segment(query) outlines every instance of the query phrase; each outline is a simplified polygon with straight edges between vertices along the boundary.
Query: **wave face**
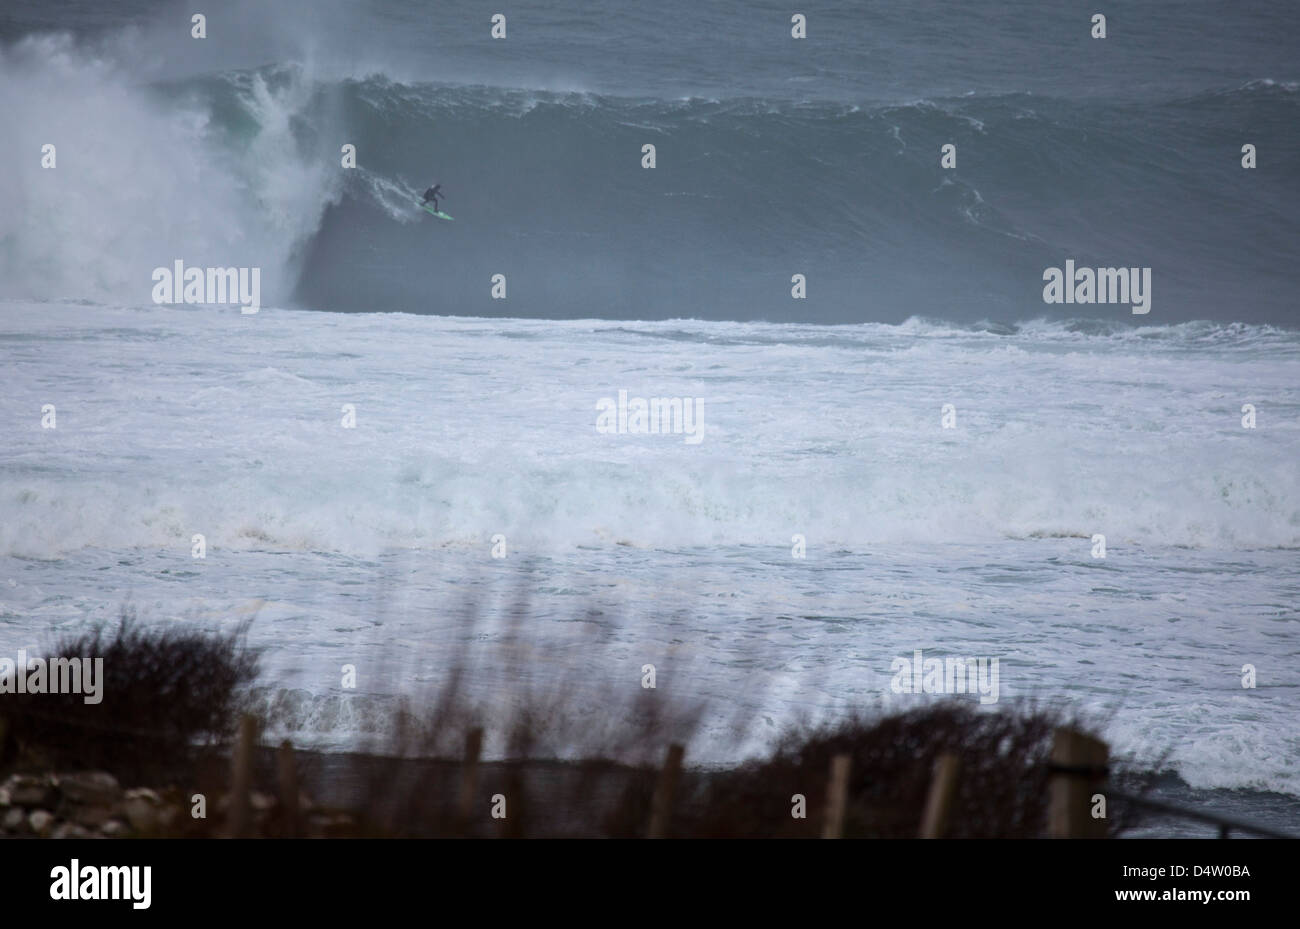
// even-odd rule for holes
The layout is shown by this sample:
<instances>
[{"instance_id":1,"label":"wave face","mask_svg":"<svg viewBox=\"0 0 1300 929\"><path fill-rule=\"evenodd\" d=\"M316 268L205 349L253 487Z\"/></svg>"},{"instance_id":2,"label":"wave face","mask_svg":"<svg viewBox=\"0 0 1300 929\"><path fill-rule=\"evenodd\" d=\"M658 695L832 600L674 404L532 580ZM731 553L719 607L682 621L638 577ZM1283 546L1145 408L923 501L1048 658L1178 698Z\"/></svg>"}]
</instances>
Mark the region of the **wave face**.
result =
<instances>
[{"instance_id":1,"label":"wave face","mask_svg":"<svg viewBox=\"0 0 1300 929\"><path fill-rule=\"evenodd\" d=\"M1261 83L1185 100L1129 106L1004 94L888 105L788 104L753 99L664 101L393 84L376 78L340 88L367 161L383 176L443 179L458 226L406 228L355 190L327 213L297 290L307 305L489 316L758 319L818 322L901 321L917 313L953 320L1042 316L1042 270L1074 258L1079 265L1152 267L1155 319L1229 318L1255 321L1294 322L1295 275L1287 255L1297 238L1300 185L1271 183L1225 156L1242 136L1241 113L1252 112L1251 132L1292 170L1300 168L1290 123L1300 116L1296 86ZM506 302L490 300L488 281L494 273L506 273L511 288ZM942 171L937 154L947 141L957 145L959 171ZM791 274L807 275L808 299L791 300ZM640 168L641 144L656 145L657 168ZM1128 306L1101 306L1098 316L1132 315Z\"/></svg>"},{"instance_id":2,"label":"wave face","mask_svg":"<svg viewBox=\"0 0 1300 929\"><path fill-rule=\"evenodd\" d=\"M193 266L261 266L264 301L323 309L548 318L686 318L834 323L899 322L917 314L959 322L1081 316L1155 323L1202 319L1296 325L1293 247L1300 233L1300 100L1295 82L1263 79L1141 96L1076 97L1064 82L1025 79L1048 92L1007 93L996 74L970 94L885 99L829 74L781 94L764 79L738 77L730 94L682 96L520 89L323 66L313 55L255 68L140 75L126 59L125 45L43 34L0 50L0 104L16 116L15 151L59 141L60 168L49 172L30 157L0 179L0 296L138 302L149 300L152 269L180 259ZM1044 306L1042 272L1071 258L1080 266L1152 267L1152 316L1135 321L1127 305ZM455 223L436 223L414 207L420 190L436 177ZM1258 147L1259 169L1242 170L1239 151L1246 140ZM342 170L339 149L355 144L360 166ZM957 169L939 167L940 147L957 146ZM807 300L791 299L791 276L807 278ZM491 279L506 275L507 300L491 299ZM642 169L642 145L656 145L657 167Z\"/></svg>"}]
</instances>

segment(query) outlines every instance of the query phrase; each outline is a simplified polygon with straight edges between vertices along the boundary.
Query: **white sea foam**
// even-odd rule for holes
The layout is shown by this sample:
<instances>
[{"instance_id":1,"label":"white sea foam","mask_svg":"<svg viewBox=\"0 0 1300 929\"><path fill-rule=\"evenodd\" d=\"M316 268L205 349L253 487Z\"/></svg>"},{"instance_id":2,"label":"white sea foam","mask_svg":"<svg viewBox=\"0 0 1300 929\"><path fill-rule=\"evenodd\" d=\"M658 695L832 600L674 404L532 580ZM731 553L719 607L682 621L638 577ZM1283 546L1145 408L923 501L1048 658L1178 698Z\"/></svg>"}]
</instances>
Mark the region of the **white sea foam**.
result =
<instances>
[{"instance_id":1,"label":"white sea foam","mask_svg":"<svg viewBox=\"0 0 1300 929\"><path fill-rule=\"evenodd\" d=\"M306 157L294 137L293 118L311 104L312 80L301 67L285 68L272 88L261 74L232 73L236 96L255 129L245 138L231 141L212 120L210 107L163 99L162 92L142 85L111 58L94 58L64 34L30 38L0 51L0 112L4 112L9 146L36 154L53 143L58 166L45 169L37 156L16 160L0 181L0 296L27 295L135 303L149 299L152 269L180 259L195 267L262 267L265 300L281 303L294 289L298 253L342 190L342 174L320 157Z\"/></svg>"},{"instance_id":2,"label":"white sea foam","mask_svg":"<svg viewBox=\"0 0 1300 929\"><path fill-rule=\"evenodd\" d=\"M255 614L254 643L265 649L267 698L297 742L340 749L375 731L394 695L436 686L447 668L437 662L369 678L356 698L335 694L342 662L378 668L393 657L496 640L461 622L454 605L475 597L487 613L527 563L530 648L547 660L519 680L590 671L591 649L573 647L575 628L602 628L610 649L600 668L689 665L692 694L731 705L743 683L757 720L889 701L890 660L914 652L999 657L1003 698L1066 696L1111 717L1116 750L1154 759L1166 751L1193 784L1300 790L1283 761L1294 738L1296 670L1275 657L1290 648L1300 517L1297 336L1282 329L1204 324L1134 328L1079 322L957 328L927 321L831 328L782 324L493 320L299 311L97 306L0 302L6 388L0 395L0 611L17 649L91 618L112 618L125 598L158 617L189 616L217 625ZM640 396L703 397L708 411L706 441L596 431L596 401L623 388ZM509 704L497 655L475 665L493 701ZM506 536L511 557L499 565L487 556L494 533ZM1260 667L1260 690L1240 688L1242 664ZM807 538L807 562L790 559L793 534ZM1257 406L1257 429L1242 429L1241 404ZM207 559L189 557L194 533L206 536ZM57 429L41 429L42 405L57 407ZM1107 560L1090 557L1095 533L1107 536ZM593 603L606 610L584 626L573 619ZM941 428L942 404L954 404L957 428ZM342 428L343 405L355 404L357 428ZM698 757L727 757L702 745Z\"/></svg>"},{"instance_id":3,"label":"white sea foam","mask_svg":"<svg viewBox=\"0 0 1300 929\"><path fill-rule=\"evenodd\" d=\"M1138 330L1086 336L1058 324L1036 324L1008 336L921 323L822 330L800 326L685 323L548 323L275 312L256 325L240 325L224 313L8 304L4 312L11 376L2 404L17 429L7 444L0 495L5 511L0 553L52 559L85 548L171 547L202 531L214 546L372 554L390 547L439 547L504 527L535 543L567 547L613 537L639 547L780 542L799 530L825 546L1093 535L1143 544L1245 549L1300 545L1300 478L1296 470L1297 357L1293 339L1273 330ZM709 441L686 448L640 436L603 437L595 431L595 402L622 387L644 396L699 396L710 406ZM59 429L41 430L37 414L45 402L59 409ZM1240 406L1257 404L1260 428L1242 429ZM340 428L343 403L357 404L359 429ZM957 429L940 428L942 404L955 405Z\"/></svg>"}]
</instances>

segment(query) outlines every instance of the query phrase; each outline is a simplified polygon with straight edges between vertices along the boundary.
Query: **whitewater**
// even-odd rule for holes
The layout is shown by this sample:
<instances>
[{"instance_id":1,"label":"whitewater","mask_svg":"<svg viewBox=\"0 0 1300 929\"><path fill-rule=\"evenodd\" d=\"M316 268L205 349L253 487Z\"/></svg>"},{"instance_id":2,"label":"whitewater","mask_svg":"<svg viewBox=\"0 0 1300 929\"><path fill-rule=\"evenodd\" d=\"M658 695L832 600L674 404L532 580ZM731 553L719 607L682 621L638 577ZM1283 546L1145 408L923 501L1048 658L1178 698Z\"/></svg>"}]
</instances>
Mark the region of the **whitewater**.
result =
<instances>
[{"instance_id":1,"label":"whitewater","mask_svg":"<svg viewBox=\"0 0 1300 929\"><path fill-rule=\"evenodd\" d=\"M528 580L531 675L632 676L647 662L689 673L691 695L750 706L756 741L791 719L924 699L890 693L890 661L914 652L999 657L1002 699L1064 697L1109 718L1117 750L1148 761L1164 754L1190 785L1297 792L1295 712L1300 481L1297 477L1300 335L1268 327L1203 323L1139 328L1082 322L962 327L937 322L839 327L752 323L485 320L397 314L324 314L307 311L3 302L0 323L7 377L0 413L12 425L0 461L0 620L12 645L35 649L90 620L112 621L126 603L155 621L221 625L255 616L250 640L265 651L268 702L298 743L341 749L382 728L393 697L436 688L450 671L429 648L469 647L489 693L502 672L492 648L502 632L463 622L467 602L489 613ZM671 436L598 434L597 402L623 388L638 396L703 397L707 413L699 445ZM340 695L337 669L348 663L386 673L363 675L356 694ZM1259 688L1242 689L1242 665L1258 668ZM57 429L41 428L43 405L56 407ZM1245 403L1257 406L1257 428L1242 428ZM193 535L205 536L206 558L192 558ZM1105 535L1105 559L1093 557L1094 535ZM942 427L944 404L955 410L955 428ZM580 648L595 628L604 647ZM499 533L508 557L490 557Z\"/></svg>"}]
</instances>

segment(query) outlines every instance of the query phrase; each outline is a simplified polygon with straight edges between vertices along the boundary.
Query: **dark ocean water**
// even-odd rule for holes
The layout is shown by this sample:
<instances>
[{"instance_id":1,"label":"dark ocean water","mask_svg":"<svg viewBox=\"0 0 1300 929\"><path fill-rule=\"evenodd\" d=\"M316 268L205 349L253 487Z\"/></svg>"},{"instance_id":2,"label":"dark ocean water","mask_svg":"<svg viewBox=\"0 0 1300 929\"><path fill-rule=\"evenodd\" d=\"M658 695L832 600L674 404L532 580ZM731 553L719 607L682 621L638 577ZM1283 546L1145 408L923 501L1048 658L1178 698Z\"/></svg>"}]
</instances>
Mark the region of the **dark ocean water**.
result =
<instances>
[{"instance_id":1,"label":"dark ocean water","mask_svg":"<svg viewBox=\"0 0 1300 929\"><path fill-rule=\"evenodd\" d=\"M1 67L21 146L62 138L67 159L94 150L94 170L56 186L35 165L0 183L5 204L59 214L54 235L18 235L16 211L5 211L2 295L45 298L90 295L127 302L147 296L148 272L181 252L193 265L261 265L267 300L325 309L551 318L690 318L805 322L897 322L913 316L956 321L1132 316L1127 305L1046 306L1042 271L1065 264L1152 268L1152 324L1201 319L1294 325L1300 182L1299 20L1289 4L1128 3L1110 8L1107 39L1089 37L1092 8L1077 4L850 3L807 6L809 38L791 39L788 10L775 4L535 4L511 8L505 39L491 39L489 15L473 3L235 3L210 12L206 40L189 37L189 8L174 4L9 3L0 15ZM442 181L455 225L432 223L410 202L433 179ZM155 180L149 203L116 195L143 175ZM340 170L339 149L356 145L358 169ZM807 276L807 300L791 300L791 276ZM1259 168L1241 168L1242 144L1257 146ZM940 146L957 146L957 168L940 168ZM507 277L507 300L491 299L492 275ZM641 168L643 144L657 146L656 169ZM151 138L159 149L144 157L130 137Z\"/></svg>"}]
</instances>

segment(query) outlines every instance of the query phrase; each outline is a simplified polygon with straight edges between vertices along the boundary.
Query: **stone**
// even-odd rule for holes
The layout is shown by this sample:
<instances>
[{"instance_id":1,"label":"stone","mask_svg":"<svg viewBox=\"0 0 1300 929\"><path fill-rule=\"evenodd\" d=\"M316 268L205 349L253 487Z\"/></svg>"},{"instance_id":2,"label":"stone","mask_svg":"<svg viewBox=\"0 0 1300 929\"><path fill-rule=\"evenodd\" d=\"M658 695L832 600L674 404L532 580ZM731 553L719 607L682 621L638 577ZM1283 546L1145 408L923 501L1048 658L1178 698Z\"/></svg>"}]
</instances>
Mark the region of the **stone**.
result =
<instances>
[{"instance_id":1,"label":"stone","mask_svg":"<svg viewBox=\"0 0 1300 929\"><path fill-rule=\"evenodd\" d=\"M20 829L26 821L26 817L24 811L20 808L11 808L5 815L3 819L0 823L6 831L14 832Z\"/></svg>"},{"instance_id":2,"label":"stone","mask_svg":"<svg viewBox=\"0 0 1300 929\"><path fill-rule=\"evenodd\" d=\"M131 791L123 804L122 808L127 820L135 831L142 833L150 833L155 832L160 824L159 805L156 793L151 797L144 795L130 796Z\"/></svg>"},{"instance_id":3,"label":"stone","mask_svg":"<svg viewBox=\"0 0 1300 929\"><path fill-rule=\"evenodd\" d=\"M100 832L105 836L111 838L119 838L130 834L130 827L125 823L120 820L112 819L105 823L100 828Z\"/></svg>"},{"instance_id":4,"label":"stone","mask_svg":"<svg viewBox=\"0 0 1300 929\"><path fill-rule=\"evenodd\" d=\"M61 775L56 778L56 783L64 797L75 803L108 805L116 802L122 796L122 790L116 779L109 773L101 771L90 771Z\"/></svg>"},{"instance_id":5,"label":"stone","mask_svg":"<svg viewBox=\"0 0 1300 929\"><path fill-rule=\"evenodd\" d=\"M54 790L46 779L34 776L14 774L10 777L4 786L10 797L11 805L34 807L52 804L55 799Z\"/></svg>"},{"instance_id":6,"label":"stone","mask_svg":"<svg viewBox=\"0 0 1300 929\"><path fill-rule=\"evenodd\" d=\"M73 807L67 814L72 821L82 826L93 828L99 827L114 815L113 807L87 805Z\"/></svg>"},{"instance_id":7,"label":"stone","mask_svg":"<svg viewBox=\"0 0 1300 929\"><path fill-rule=\"evenodd\" d=\"M159 809L158 816L159 826L165 830L171 828L178 819L180 812L180 807L169 804L165 804Z\"/></svg>"},{"instance_id":8,"label":"stone","mask_svg":"<svg viewBox=\"0 0 1300 929\"><path fill-rule=\"evenodd\" d=\"M38 809L31 812L27 818L27 825L32 832L38 835L45 836L49 833L55 821L53 814L47 811Z\"/></svg>"}]
</instances>

